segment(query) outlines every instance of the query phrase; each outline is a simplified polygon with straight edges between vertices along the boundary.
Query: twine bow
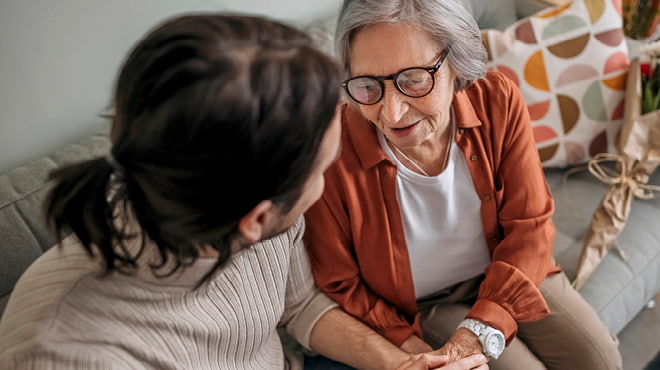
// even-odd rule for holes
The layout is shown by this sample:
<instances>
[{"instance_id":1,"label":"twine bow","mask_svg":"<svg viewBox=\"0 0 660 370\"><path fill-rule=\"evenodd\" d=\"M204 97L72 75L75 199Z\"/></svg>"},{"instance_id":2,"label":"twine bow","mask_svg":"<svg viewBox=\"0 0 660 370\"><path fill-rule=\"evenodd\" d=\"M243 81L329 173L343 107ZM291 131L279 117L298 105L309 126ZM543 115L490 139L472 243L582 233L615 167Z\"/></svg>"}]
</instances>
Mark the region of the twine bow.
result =
<instances>
[{"instance_id":1,"label":"twine bow","mask_svg":"<svg viewBox=\"0 0 660 370\"><path fill-rule=\"evenodd\" d=\"M593 176L605 183L613 185L626 184L631 188L634 196L641 199L653 199L660 196L660 186L656 185L648 184L639 180L639 175L649 178L647 174L636 172L629 166L624 156L615 154L599 153L594 156L588 163L588 169ZM616 162L619 171L615 171L610 168L601 165L605 162Z\"/></svg>"}]
</instances>

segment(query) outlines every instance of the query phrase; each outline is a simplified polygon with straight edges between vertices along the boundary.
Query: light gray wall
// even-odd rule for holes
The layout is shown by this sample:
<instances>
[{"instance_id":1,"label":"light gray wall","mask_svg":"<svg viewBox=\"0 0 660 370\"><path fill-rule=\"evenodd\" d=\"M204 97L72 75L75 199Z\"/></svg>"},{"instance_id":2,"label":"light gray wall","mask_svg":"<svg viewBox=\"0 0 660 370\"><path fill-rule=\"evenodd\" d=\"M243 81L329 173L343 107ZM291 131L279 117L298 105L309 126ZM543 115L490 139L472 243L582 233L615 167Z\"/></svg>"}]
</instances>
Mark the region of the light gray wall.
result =
<instances>
[{"instance_id":1,"label":"light gray wall","mask_svg":"<svg viewBox=\"0 0 660 370\"><path fill-rule=\"evenodd\" d=\"M101 128L106 122L99 116L109 104L116 73L124 57L134 43L149 29L167 17L182 12L220 10L264 15L302 26L331 14L339 8L340 0L113 0L58 0L50 1L28 0L0 0L0 172L19 166Z\"/></svg>"}]
</instances>

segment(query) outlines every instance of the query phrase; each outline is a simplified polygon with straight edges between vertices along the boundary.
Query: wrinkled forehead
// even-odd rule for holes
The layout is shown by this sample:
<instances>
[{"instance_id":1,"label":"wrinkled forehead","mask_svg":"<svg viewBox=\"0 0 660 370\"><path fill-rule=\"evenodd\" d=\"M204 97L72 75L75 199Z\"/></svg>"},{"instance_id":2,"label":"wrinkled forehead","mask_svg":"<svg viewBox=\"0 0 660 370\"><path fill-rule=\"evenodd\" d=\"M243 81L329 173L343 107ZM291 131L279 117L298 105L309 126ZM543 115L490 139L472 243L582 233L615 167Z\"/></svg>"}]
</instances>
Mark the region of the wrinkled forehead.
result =
<instances>
[{"instance_id":1,"label":"wrinkled forehead","mask_svg":"<svg viewBox=\"0 0 660 370\"><path fill-rule=\"evenodd\" d=\"M430 66L436 61L442 50L440 46L427 32L407 23L387 23L381 22L362 27L353 34L350 41L348 54L349 72L350 76L363 75L389 75L406 68L417 66Z\"/></svg>"}]
</instances>

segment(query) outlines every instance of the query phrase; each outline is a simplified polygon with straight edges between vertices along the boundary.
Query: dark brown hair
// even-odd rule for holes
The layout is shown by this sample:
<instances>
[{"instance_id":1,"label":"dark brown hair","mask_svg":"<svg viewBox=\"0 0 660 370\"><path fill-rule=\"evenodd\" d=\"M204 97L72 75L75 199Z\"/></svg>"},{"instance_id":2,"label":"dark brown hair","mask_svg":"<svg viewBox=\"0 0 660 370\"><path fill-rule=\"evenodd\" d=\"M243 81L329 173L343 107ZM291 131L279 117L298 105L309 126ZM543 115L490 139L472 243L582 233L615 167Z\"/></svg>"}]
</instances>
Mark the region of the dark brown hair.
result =
<instances>
[{"instance_id":1,"label":"dark brown hair","mask_svg":"<svg viewBox=\"0 0 660 370\"><path fill-rule=\"evenodd\" d=\"M214 271L225 263L230 254L230 242L237 235L237 221L263 200L271 199L286 214L296 202L313 167L320 143L332 119L339 96L339 71L332 59L312 46L308 36L289 26L259 17L215 14L188 14L169 20L147 34L128 55L119 74L115 91L111 159L99 158L59 169L50 174L55 183L45 203L47 220L60 241L72 230L91 254L96 247L103 256L107 271L135 264L135 256L127 252L124 242L133 237L117 225L116 218L122 205L128 205L139 224L143 239L155 241L162 258L160 267L173 257L176 263L173 271L196 260L199 245L209 245L221 254ZM112 173L117 186L108 187ZM117 195L108 197L109 187Z\"/></svg>"}]
</instances>

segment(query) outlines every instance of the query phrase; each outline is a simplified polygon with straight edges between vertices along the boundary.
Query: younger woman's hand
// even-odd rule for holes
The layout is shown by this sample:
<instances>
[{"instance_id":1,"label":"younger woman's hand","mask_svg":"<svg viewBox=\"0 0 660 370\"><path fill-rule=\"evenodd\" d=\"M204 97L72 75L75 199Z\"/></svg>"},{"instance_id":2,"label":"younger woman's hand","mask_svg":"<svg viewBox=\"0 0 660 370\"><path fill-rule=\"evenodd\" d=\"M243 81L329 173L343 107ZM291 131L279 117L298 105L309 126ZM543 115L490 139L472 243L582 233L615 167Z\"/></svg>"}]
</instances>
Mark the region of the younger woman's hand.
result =
<instances>
[{"instance_id":1,"label":"younger woman's hand","mask_svg":"<svg viewBox=\"0 0 660 370\"><path fill-rule=\"evenodd\" d=\"M433 348L423 340L417 336L413 334L405 341L401 344L400 348L404 351L411 354L418 354L432 352Z\"/></svg>"},{"instance_id":2,"label":"younger woman's hand","mask_svg":"<svg viewBox=\"0 0 660 370\"><path fill-rule=\"evenodd\" d=\"M473 355L455 362L448 363L448 356L440 355L436 355L429 353L413 355L406 361L398 366L396 370L425 370L429 369L452 370L488 370L487 359L484 355Z\"/></svg>"}]
</instances>

